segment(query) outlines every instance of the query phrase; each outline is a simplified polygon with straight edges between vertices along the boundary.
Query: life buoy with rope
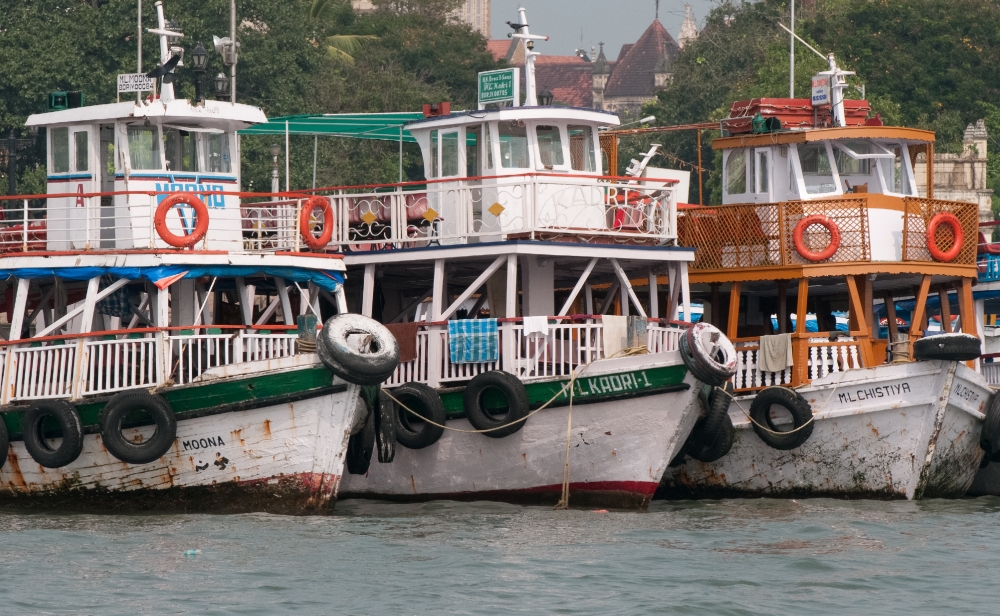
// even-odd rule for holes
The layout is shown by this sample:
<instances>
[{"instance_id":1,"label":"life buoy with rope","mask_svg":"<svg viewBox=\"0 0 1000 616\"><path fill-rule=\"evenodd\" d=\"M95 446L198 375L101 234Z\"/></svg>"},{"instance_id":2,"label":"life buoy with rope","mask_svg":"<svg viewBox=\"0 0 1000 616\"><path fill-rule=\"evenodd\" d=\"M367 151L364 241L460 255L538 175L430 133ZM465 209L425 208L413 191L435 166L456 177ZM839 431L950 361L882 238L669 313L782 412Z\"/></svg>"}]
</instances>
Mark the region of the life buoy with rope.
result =
<instances>
[{"instance_id":1,"label":"life buoy with rope","mask_svg":"<svg viewBox=\"0 0 1000 616\"><path fill-rule=\"evenodd\" d=\"M957 258L961 250L963 244L964 236L960 220L953 214L949 212L939 212L932 217L927 227L926 234L927 247L931 255L936 261L943 262L950 262ZM954 235L954 242L951 248L944 252L938 245L936 238L936 230L943 224L951 227Z\"/></svg>"},{"instance_id":2,"label":"life buoy with rope","mask_svg":"<svg viewBox=\"0 0 1000 616\"><path fill-rule=\"evenodd\" d=\"M829 216L814 214L802 218L796 225L793 231L793 240L796 251L805 259L811 262L819 262L828 259L834 255L839 248L841 240L840 232L836 223ZM803 236L807 228L816 224L825 227L830 235L830 242L824 250L817 252L806 246Z\"/></svg>"},{"instance_id":3,"label":"life buoy with rope","mask_svg":"<svg viewBox=\"0 0 1000 616\"><path fill-rule=\"evenodd\" d=\"M209 225L209 218L207 206L194 193L175 193L165 198L157 207L154 217L154 225L158 234L168 245L178 248L188 248L193 246L206 235ZM168 213L174 206L184 204L194 209L197 220L191 233L186 235L176 235L167 228L166 218Z\"/></svg>"},{"instance_id":4,"label":"life buoy with rope","mask_svg":"<svg viewBox=\"0 0 1000 616\"><path fill-rule=\"evenodd\" d=\"M299 223L300 230L304 243L313 250L323 250L331 240L334 228L334 214L329 199L319 196L313 196L308 199L301 209ZM314 236L310 225L312 213L316 208L320 208L323 218L323 231L319 237Z\"/></svg>"}]
</instances>

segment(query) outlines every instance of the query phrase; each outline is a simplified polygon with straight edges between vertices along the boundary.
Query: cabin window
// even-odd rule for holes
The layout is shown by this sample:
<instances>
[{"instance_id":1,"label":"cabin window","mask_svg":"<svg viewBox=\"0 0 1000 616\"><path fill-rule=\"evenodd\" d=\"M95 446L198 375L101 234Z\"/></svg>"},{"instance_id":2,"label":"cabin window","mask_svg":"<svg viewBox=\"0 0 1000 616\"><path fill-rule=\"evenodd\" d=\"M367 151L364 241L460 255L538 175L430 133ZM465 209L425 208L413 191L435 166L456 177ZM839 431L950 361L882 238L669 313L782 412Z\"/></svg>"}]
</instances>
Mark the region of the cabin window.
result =
<instances>
[{"instance_id":1,"label":"cabin window","mask_svg":"<svg viewBox=\"0 0 1000 616\"><path fill-rule=\"evenodd\" d=\"M69 173L70 167L69 128L63 127L61 128L55 128L51 130L52 173Z\"/></svg>"},{"instance_id":2,"label":"cabin window","mask_svg":"<svg viewBox=\"0 0 1000 616\"><path fill-rule=\"evenodd\" d=\"M765 149L759 149L754 151L753 167L754 167L754 192L758 194L765 194L769 192L769 177L770 173L769 164L769 150Z\"/></svg>"},{"instance_id":3,"label":"cabin window","mask_svg":"<svg viewBox=\"0 0 1000 616\"><path fill-rule=\"evenodd\" d=\"M587 126L569 125L568 130L570 149L571 169L579 171L592 172L596 172L595 159L595 151L592 131L591 127Z\"/></svg>"},{"instance_id":4,"label":"cabin window","mask_svg":"<svg viewBox=\"0 0 1000 616\"><path fill-rule=\"evenodd\" d=\"M539 159L541 163L546 169L550 169L556 166L563 166L564 162L560 130L558 126L537 126L536 129L539 151Z\"/></svg>"},{"instance_id":5,"label":"cabin window","mask_svg":"<svg viewBox=\"0 0 1000 616\"><path fill-rule=\"evenodd\" d=\"M207 172L227 173L231 172L231 161L229 139L229 135L225 133L206 133L202 135L203 153L203 161Z\"/></svg>"},{"instance_id":6,"label":"cabin window","mask_svg":"<svg viewBox=\"0 0 1000 616\"><path fill-rule=\"evenodd\" d=\"M829 152L825 143L812 143L808 144L799 144L798 150L800 165L805 183L807 194L821 194L837 192L838 188L833 174L834 172L830 162Z\"/></svg>"},{"instance_id":7,"label":"cabin window","mask_svg":"<svg viewBox=\"0 0 1000 616\"><path fill-rule=\"evenodd\" d=\"M493 136L492 134L494 129L487 124L483 129L486 136L486 141L485 145L486 151L486 161L487 165L486 168L491 170L494 169L493 154Z\"/></svg>"},{"instance_id":8,"label":"cabin window","mask_svg":"<svg viewBox=\"0 0 1000 616\"><path fill-rule=\"evenodd\" d=\"M196 138L195 133L176 129L166 129L164 133L164 146L168 171L198 171L197 161Z\"/></svg>"},{"instance_id":9,"label":"cabin window","mask_svg":"<svg viewBox=\"0 0 1000 616\"><path fill-rule=\"evenodd\" d=\"M892 159L885 159L878 161L882 166L882 171L885 178L886 191L898 194L909 195L916 194L911 188L904 155L903 146L896 144L885 144L885 146L893 156Z\"/></svg>"},{"instance_id":10,"label":"cabin window","mask_svg":"<svg viewBox=\"0 0 1000 616\"><path fill-rule=\"evenodd\" d=\"M459 175L458 138L458 132L450 132L441 134L441 177L451 177Z\"/></svg>"},{"instance_id":11,"label":"cabin window","mask_svg":"<svg viewBox=\"0 0 1000 616\"><path fill-rule=\"evenodd\" d=\"M506 168L529 168L529 161L527 131L522 122L514 121L498 123L501 155L501 167Z\"/></svg>"},{"instance_id":12,"label":"cabin window","mask_svg":"<svg viewBox=\"0 0 1000 616\"><path fill-rule=\"evenodd\" d=\"M861 156L873 155L873 150L871 142L852 140L839 143L835 151L835 156L838 170L841 175L859 175L866 176L871 174L871 159L867 158L859 158L851 155L851 153Z\"/></svg>"},{"instance_id":13,"label":"cabin window","mask_svg":"<svg viewBox=\"0 0 1000 616\"><path fill-rule=\"evenodd\" d=\"M747 162L745 149L735 149L730 151L728 157L725 168L726 174L726 188L727 194L732 195L743 194L747 192Z\"/></svg>"},{"instance_id":14,"label":"cabin window","mask_svg":"<svg viewBox=\"0 0 1000 616\"><path fill-rule=\"evenodd\" d=\"M75 157L75 171L88 171L89 167L89 140L87 131L78 131L74 133Z\"/></svg>"},{"instance_id":15,"label":"cabin window","mask_svg":"<svg viewBox=\"0 0 1000 616\"><path fill-rule=\"evenodd\" d=\"M430 132L431 158L431 168L429 178L435 178L439 177L438 168L439 170L439 134L437 130L433 130Z\"/></svg>"},{"instance_id":16,"label":"cabin window","mask_svg":"<svg viewBox=\"0 0 1000 616\"><path fill-rule=\"evenodd\" d=\"M482 128L478 127L470 127L466 129L466 177L476 177L480 175L479 164L479 133Z\"/></svg>"},{"instance_id":17,"label":"cabin window","mask_svg":"<svg viewBox=\"0 0 1000 616\"><path fill-rule=\"evenodd\" d=\"M160 147L156 127L128 126L127 133L131 167L134 170L158 170L162 168L160 153Z\"/></svg>"}]
</instances>

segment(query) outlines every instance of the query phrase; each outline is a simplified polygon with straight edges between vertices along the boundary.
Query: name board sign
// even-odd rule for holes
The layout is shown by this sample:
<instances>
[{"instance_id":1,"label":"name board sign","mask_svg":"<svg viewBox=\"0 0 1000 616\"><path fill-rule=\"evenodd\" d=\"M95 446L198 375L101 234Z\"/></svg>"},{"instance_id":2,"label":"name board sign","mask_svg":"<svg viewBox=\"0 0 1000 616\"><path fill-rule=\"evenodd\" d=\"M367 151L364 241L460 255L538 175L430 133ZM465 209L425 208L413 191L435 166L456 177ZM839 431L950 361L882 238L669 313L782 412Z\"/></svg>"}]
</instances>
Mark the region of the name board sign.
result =
<instances>
[{"instance_id":1,"label":"name board sign","mask_svg":"<svg viewBox=\"0 0 1000 616\"><path fill-rule=\"evenodd\" d=\"M118 93L133 92L153 91L154 87L154 80L144 74L138 73L134 74L119 74L117 77Z\"/></svg>"},{"instance_id":2,"label":"name board sign","mask_svg":"<svg viewBox=\"0 0 1000 616\"><path fill-rule=\"evenodd\" d=\"M831 104L830 87L830 77L827 75L817 75L812 78L812 87L811 104L815 107Z\"/></svg>"},{"instance_id":3,"label":"name board sign","mask_svg":"<svg viewBox=\"0 0 1000 616\"><path fill-rule=\"evenodd\" d=\"M519 68L503 69L478 73L478 97L480 108L487 103L499 103L511 101L516 105L520 104L519 97Z\"/></svg>"}]
</instances>

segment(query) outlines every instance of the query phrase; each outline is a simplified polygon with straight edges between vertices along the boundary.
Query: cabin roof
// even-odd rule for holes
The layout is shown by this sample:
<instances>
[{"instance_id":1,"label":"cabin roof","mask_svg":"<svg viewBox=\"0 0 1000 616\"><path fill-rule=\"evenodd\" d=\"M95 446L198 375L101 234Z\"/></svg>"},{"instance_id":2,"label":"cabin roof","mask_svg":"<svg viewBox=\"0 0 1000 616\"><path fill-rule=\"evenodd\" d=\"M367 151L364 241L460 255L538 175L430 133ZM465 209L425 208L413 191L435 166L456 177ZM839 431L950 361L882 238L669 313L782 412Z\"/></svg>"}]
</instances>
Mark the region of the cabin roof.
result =
<instances>
[{"instance_id":1,"label":"cabin roof","mask_svg":"<svg viewBox=\"0 0 1000 616\"><path fill-rule=\"evenodd\" d=\"M133 101L95 105L30 115L25 126L47 126L81 124L92 124L96 122L133 118L158 118L169 122L190 123L195 125L220 127L228 129L234 126L238 128L268 121L262 110L255 106L208 100L204 101L204 105L194 106L187 100L176 100L167 102L157 99L141 105Z\"/></svg>"},{"instance_id":2,"label":"cabin roof","mask_svg":"<svg viewBox=\"0 0 1000 616\"><path fill-rule=\"evenodd\" d=\"M934 131L897 127L873 126L859 126L857 127L839 127L757 134L748 134L736 136L716 138L712 144L712 148L718 150L746 147L814 142L827 140L868 138L873 139L893 139L923 143L933 143L935 139Z\"/></svg>"},{"instance_id":3,"label":"cabin roof","mask_svg":"<svg viewBox=\"0 0 1000 616\"><path fill-rule=\"evenodd\" d=\"M534 106L530 107L510 107L488 110L473 110L456 112L449 115L418 119L406 125L410 129L420 129L462 125L487 121L510 120L546 120L555 121L578 120L614 126L620 123L618 116L610 112L592 109L552 106Z\"/></svg>"}]
</instances>

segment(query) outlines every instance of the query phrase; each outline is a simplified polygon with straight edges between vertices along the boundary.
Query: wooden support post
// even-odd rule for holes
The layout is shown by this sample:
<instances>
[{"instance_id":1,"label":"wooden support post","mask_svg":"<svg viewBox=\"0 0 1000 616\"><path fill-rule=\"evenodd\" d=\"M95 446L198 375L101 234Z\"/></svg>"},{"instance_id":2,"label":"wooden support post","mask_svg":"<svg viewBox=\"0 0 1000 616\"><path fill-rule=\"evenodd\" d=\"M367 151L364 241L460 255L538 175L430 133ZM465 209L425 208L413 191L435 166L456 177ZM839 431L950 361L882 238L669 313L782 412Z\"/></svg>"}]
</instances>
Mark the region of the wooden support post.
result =
<instances>
[{"instance_id":1,"label":"wooden support post","mask_svg":"<svg viewBox=\"0 0 1000 616\"><path fill-rule=\"evenodd\" d=\"M915 305L910 327L909 337L911 350L914 342L923 336L923 326L926 316L926 302L930 287L931 279L931 275L923 275L920 286L915 297Z\"/></svg>"},{"instance_id":2,"label":"wooden support post","mask_svg":"<svg viewBox=\"0 0 1000 616\"><path fill-rule=\"evenodd\" d=\"M934 144L931 142L926 145L927 184L926 193L927 199L934 199Z\"/></svg>"},{"instance_id":3,"label":"wooden support post","mask_svg":"<svg viewBox=\"0 0 1000 616\"><path fill-rule=\"evenodd\" d=\"M681 289L681 294L683 305L683 309L686 322L694 322L692 311L692 307L688 269L688 263L682 261L677 263L677 267L679 278L679 282Z\"/></svg>"},{"instance_id":4,"label":"wooden support post","mask_svg":"<svg viewBox=\"0 0 1000 616\"><path fill-rule=\"evenodd\" d=\"M886 294L883 299L884 303L886 307L888 332L890 343L893 341L898 334L898 327L896 310L893 296L890 294Z\"/></svg>"},{"instance_id":5,"label":"wooden support post","mask_svg":"<svg viewBox=\"0 0 1000 616\"><path fill-rule=\"evenodd\" d=\"M507 277L506 318L513 318L517 316L517 309L518 287L517 283L518 279L517 274L517 270L518 260L516 255L510 254L507 258L507 268L506 266Z\"/></svg>"},{"instance_id":6,"label":"wooden support post","mask_svg":"<svg viewBox=\"0 0 1000 616\"><path fill-rule=\"evenodd\" d=\"M862 305L863 315L868 326L869 337L873 340L877 338L877 325L874 318L874 301L873 286L872 282L867 275L856 275L856 279Z\"/></svg>"},{"instance_id":7,"label":"wooden support post","mask_svg":"<svg viewBox=\"0 0 1000 616\"><path fill-rule=\"evenodd\" d=\"M658 319L659 315L658 281L656 274L651 267L648 272L649 305L650 307L648 318Z\"/></svg>"},{"instance_id":8,"label":"wooden support post","mask_svg":"<svg viewBox=\"0 0 1000 616\"><path fill-rule=\"evenodd\" d=\"M788 317L787 304L787 281L783 280L778 281L778 323L779 321L778 333L783 334L787 333L787 321Z\"/></svg>"},{"instance_id":9,"label":"wooden support post","mask_svg":"<svg viewBox=\"0 0 1000 616\"><path fill-rule=\"evenodd\" d=\"M947 333L952 333L951 316L949 294L949 287L943 286L938 288L938 294L940 306L940 313L942 332Z\"/></svg>"},{"instance_id":10,"label":"wooden support post","mask_svg":"<svg viewBox=\"0 0 1000 616\"><path fill-rule=\"evenodd\" d=\"M731 282L729 306L728 314L727 335L730 340L735 340L738 336L738 322L740 303L740 298L741 282Z\"/></svg>"},{"instance_id":11,"label":"wooden support post","mask_svg":"<svg viewBox=\"0 0 1000 616\"><path fill-rule=\"evenodd\" d=\"M981 337L978 324L975 303L972 291L972 278L962 278L961 282L961 286L958 294L959 304L960 325L963 333L969 334L974 336ZM980 361L978 360L965 362L968 367L975 369L976 361Z\"/></svg>"},{"instance_id":12,"label":"wooden support post","mask_svg":"<svg viewBox=\"0 0 1000 616\"><path fill-rule=\"evenodd\" d=\"M876 363L871 342L871 331L866 320L866 309L862 302L862 297L859 291L856 278L849 274L846 278L850 301L850 323L857 327L857 331L862 332L857 337L861 353L863 367L874 367Z\"/></svg>"},{"instance_id":13,"label":"wooden support post","mask_svg":"<svg viewBox=\"0 0 1000 616\"><path fill-rule=\"evenodd\" d=\"M808 307L808 278L799 279L796 306L796 331L793 337L793 349L794 365L792 379L793 387L809 382L808 361L808 337L806 325Z\"/></svg>"}]
</instances>

